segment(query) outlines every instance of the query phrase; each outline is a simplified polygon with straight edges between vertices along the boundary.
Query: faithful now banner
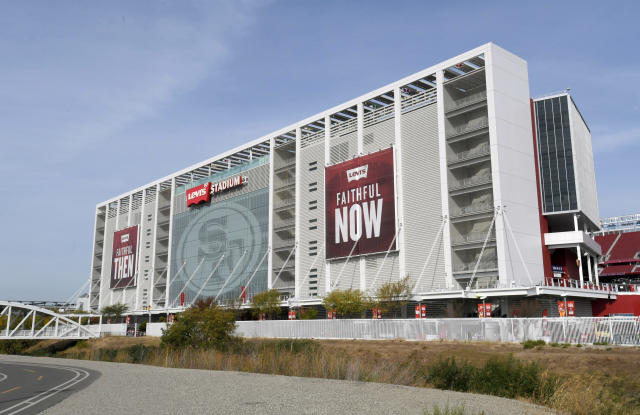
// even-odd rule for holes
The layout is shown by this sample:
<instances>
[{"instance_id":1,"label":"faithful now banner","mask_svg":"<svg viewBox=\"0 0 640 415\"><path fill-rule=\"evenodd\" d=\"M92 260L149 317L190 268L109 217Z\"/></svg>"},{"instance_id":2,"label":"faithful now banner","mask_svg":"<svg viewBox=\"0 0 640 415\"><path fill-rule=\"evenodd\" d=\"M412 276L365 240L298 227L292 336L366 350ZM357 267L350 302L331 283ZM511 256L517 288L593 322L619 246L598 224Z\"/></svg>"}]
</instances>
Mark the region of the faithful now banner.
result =
<instances>
[{"instance_id":1,"label":"faithful now banner","mask_svg":"<svg viewBox=\"0 0 640 415\"><path fill-rule=\"evenodd\" d=\"M135 287L135 283L137 264L138 225L114 232L112 260L110 288L116 288Z\"/></svg>"},{"instance_id":2,"label":"faithful now banner","mask_svg":"<svg viewBox=\"0 0 640 415\"><path fill-rule=\"evenodd\" d=\"M377 152L325 168L326 234L326 259L346 257L351 253L355 255L388 251L396 230L394 167L394 155L393 148ZM397 249L395 241L392 250Z\"/></svg>"}]
</instances>

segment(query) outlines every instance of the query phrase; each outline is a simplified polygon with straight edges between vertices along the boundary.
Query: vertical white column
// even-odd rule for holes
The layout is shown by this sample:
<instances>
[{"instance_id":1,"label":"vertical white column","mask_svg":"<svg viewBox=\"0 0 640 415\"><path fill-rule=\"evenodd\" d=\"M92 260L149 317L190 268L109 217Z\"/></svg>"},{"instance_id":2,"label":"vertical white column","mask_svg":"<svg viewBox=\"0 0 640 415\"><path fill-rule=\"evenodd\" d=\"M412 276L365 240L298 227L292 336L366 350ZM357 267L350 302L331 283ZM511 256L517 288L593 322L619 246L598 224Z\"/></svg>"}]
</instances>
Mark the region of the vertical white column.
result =
<instances>
[{"instance_id":1,"label":"vertical white column","mask_svg":"<svg viewBox=\"0 0 640 415\"><path fill-rule=\"evenodd\" d=\"M121 205L121 201L119 198L117 204L115 230L116 231L120 229L120 221ZM113 295L114 291L115 290L110 287L110 283L109 281L110 299L110 305L113 305ZM111 267L114 267L112 262ZM111 261L114 262L112 257Z\"/></svg>"},{"instance_id":2,"label":"vertical white column","mask_svg":"<svg viewBox=\"0 0 640 415\"><path fill-rule=\"evenodd\" d=\"M300 298L300 293L301 289L300 284L304 276L301 276L301 256L306 253L304 249L302 249L300 238L301 230L301 193L302 189L301 176L301 153L301 128L297 127L295 131L296 138L295 145L295 227L295 243L297 247L295 254L294 267L295 267L294 282L294 294L296 298Z\"/></svg>"},{"instance_id":3,"label":"vertical white column","mask_svg":"<svg viewBox=\"0 0 640 415\"><path fill-rule=\"evenodd\" d=\"M583 269L582 266L582 253L581 249L579 245L576 246L577 252L577 264L579 272L580 286L582 287L584 283Z\"/></svg>"},{"instance_id":4,"label":"vertical white column","mask_svg":"<svg viewBox=\"0 0 640 415\"><path fill-rule=\"evenodd\" d=\"M141 201L141 210L140 223L138 229L138 243L137 262L135 278L136 278L135 285L135 301L134 310L139 310L139 301L141 285L141 279L140 281L141 272L141 268L147 265L140 265L145 263L141 261L141 252L144 246L142 242L145 235L144 231L146 208L146 196L148 189L146 188L142 190Z\"/></svg>"},{"instance_id":5,"label":"vertical white column","mask_svg":"<svg viewBox=\"0 0 640 415\"><path fill-rule=\"evenodd\" d=\"M132 210L133 194L130 194L129 197L128 205L127 220L127 227L131 227L132 214ZM126 285L125 286L122 290L122 303L126 305L126 294L127 290ZM140 251L138 246L138 252L136 256L139 257L139 253Z\"/></svg>"},{"instance_id":6,"label":"vertical white column","mask_svg":"<svg viewBox=\"0 0 640 415\"><path fill-rule=\"evenodd\" d=\"M105 245L105 241L107 233L107 225L110 208L110 203L107 203L105 207L105 219L103 236L102 243L102 256L101 265L100 286L98 292L99 297L98 302L98 311L102 309L103 305L105 302L103 296L103 291L107 285L105 284L106 279L105 270L106 256L106 252L107 248ZM108 256L111 257L111 255Z\"/></svg>"},{"instance_id":7,"label":"vertical white column","mask_svg":"<svg viewBox=\"0 0 640 415\"><path fill-rule=\"evenodd\" d=\"M364 126L364 110L363 103L361 102L357 104L357 150L358 156L362 156L364 151L363 148ZM362 292L366 292L367 287L366 284L366 260L364 256L360 256L359 261L359 287Z\"/></svg>"},{"instance_id":8,"label":"vertical white column","mask_svg":"<svg viewBox=\"0 0 640 415\"><path fill-rule=\"evenodd\" d=\"M505 207L503 191L503 185L501 181L501 170L499 152L495 91L494 66L493 52L492 48L488 48L485 53L485 66L487 97L487 108L491 162L492 189L494 201L494 206L500 209L500 213L495 213L495 227L497 259L499 284L502 286L509 286L511 282L515 280L515 276L512 271L514 263L509 259L514 255L514 251L507 252L518 242L512 241L513 245L509 247L509 241L502 211Z\"/></svg>"},{"instance_id":9,"label":"vertical white column","mask_svg":"<svg viewBox=\"0 0 640 415\"><path fill-rule=\"evenodd\" d=\"M326 115L324 120L325 122L324 153L324 163L323 170L329 165L330 161L330 150L331 128L331 119L330 115ZM325 276L324 274L325 281L325 293L328 293L331 289L330 279L331 273L331 262L326 259L326 252L327 248L326 241L329 236L326 232L326 225L327 223L326 218L327 214L326 209L326 201L324 201L323 209L325 213L325 219L324 224L325 224L323 232L325 239L325 260ZM326 188L326 176L325 174L324 185ZM323 193L327 193L326 192L323 187ZM322 293L318 293L319 295ZM324 194L323 197L324 200Z\"/></svg>"},{"instance_id":10,"label":"vertical white column","mask_svg":"<svg viewBox=\"0 0 640 415\"><path fill-rule=\"evenodd\" d=\"M589 282L592 283L593 283L593 274L591 258L592 258L590 254L587 254L587 258L588 270Z\"/></svg>"},{"instance_id":11,"label":"vertical white column","mask_svg":"<svg viewBox=\"0 0 640 415\"><path fill-rule=\"evenodd\" d=\"M177 178L173 177L171 183L171 195L170 199L169 220L168 250L167 263L166 279L165 294L165 309L169 308L169 298L171 278L171 270L172 250L173 218L176 187L176 179Z\"/></svg>"},{"instance_id":12,"label":"vertical white column","mask_svg":"<svg viewBox=\"0 0 640 415\"><path fill-rule=\"evenodd\" d=\"M402 97L400 91L400 87L396 86L393 91L394 97L394 125L395 139L394 143L396 160L396 196L396 213L397 217L396 224L396 229L397 237L396 242L399 252L399 278L404 278L406 275L406 259L404 233L404 219L405 215L404 206L404 194L402 152L402 120L401 116L402 112Z\"/></svg>"},{"instance_id":13,"label":"vertical white column","mask_svg":"<svg viewBox=\"0 0 640 415\"><path fill-rule=\"evenodd\" d=\"M152 250L151 275L149 289L149 298L148 305L153 309L153 301L155 286L156 260L157 234L157 228L159 209L159 196L161 187L160 184L156 184L155 203L155 208L152 233Z\"/></svg>"},{"instance_id":14,"label":"vertical white column","mask_svg":"<svg viewBox=\"0 0 640 415\"><path fill-rule=\"evenodd\" d=\"M89 280L90 280L89 285L89 312L93 311L91 308L91 303L93 287L93 274L95 266L95 252L97 229L99 209L100 208L96 207L94 221L94 227L93 240L92 251ZM104 258L104 248L103 253L102 258ZM103 244L104 246L104 241Z\"/></svg>"},{"instance_id":15,"label":"vertical white column","mask_svg":"<svg viewBox=\"0 0 640 415\"><path fill-rule=\"evenodd\" d=\"M595 281L596 285L599 285L599 277L597 265L597 259L598 258L594 257L594 261L595 277Z\"/></svg>"},{"instance_id":16,"label":"vertical white column","mask_svg":"<svg viewBox=\"0 0 640 415\"><path fill-rule=\"evenodd\" d=\"M269 290L273 288L273 248L273 237L274 215L274 165L275 153L274 149L275 145L275 137L270 137L270 153L269 176L269 204L268 209L269 213L268 236L268 247L269 251L268 256L268 275L267 281Z\"/></svg>"},{"instance_id":17,"label":"vertical white column","mask_svg":"<svg viewBox=\"0 0 640 415\"><path fill-rule=\"evenodd\" d=\"M436 75L437 109L440 171L442 212L444 216L448 217L449 213L448 179L447 150L445 126L444 103L444 92L443 88L444 77L442 71L437 71ZM454 284L453 280L451 246L450 227L447 221L444 227L442 237L444 256L444 265L446 284L447 288L453 288Z\"/></svg>"}]
</instances>

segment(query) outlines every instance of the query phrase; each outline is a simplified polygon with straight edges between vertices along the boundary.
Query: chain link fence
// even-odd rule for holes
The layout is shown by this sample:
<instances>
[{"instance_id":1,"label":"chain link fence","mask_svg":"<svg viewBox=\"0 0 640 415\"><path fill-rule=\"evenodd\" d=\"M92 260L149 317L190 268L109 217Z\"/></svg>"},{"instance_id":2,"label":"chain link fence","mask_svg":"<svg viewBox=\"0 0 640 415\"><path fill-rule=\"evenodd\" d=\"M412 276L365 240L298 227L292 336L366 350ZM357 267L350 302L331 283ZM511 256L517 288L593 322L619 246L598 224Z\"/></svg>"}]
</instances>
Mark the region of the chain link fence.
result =
<instances>
[{"instance_id":1,"label":"chain link fence","mask_svg":"<svg viewBox=\"0 0 640 415\"><path fill-rule=\"evenodd\" d=\"M236 333L243 337L333 339L387 340L396 339L419 341L451 340L466 341L487 341L516 343L531 340L542 340L548 343L561 343L584 344L602 343L620 345L640 345L640 318L487 318L485 319L397 319L367 320L360 319L326 320L296 320L238 321Z\"/></svg>"}]
</instances>

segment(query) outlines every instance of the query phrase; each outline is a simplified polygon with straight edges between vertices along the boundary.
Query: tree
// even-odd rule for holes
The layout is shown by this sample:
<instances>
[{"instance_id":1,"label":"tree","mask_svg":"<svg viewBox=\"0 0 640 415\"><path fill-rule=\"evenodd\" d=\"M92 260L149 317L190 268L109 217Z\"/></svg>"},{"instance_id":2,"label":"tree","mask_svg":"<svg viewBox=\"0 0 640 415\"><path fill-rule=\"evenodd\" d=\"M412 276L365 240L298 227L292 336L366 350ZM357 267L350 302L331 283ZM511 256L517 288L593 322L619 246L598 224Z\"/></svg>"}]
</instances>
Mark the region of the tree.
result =
<instances>
[{"instance_id":1,"label":"tree","mask_svg":"<svg viewBox=\"0 0 640 415\"><path fill-rule=\"evenodd\" d=\"M254 314L259 315L265 314L270 317L280 312L281 308L280 292L274 289L272 289L257 294L253 296L252 301L253 306L255 307Z\"/></svg>"},{"instance_id":2,"label":"tree","mask_svg":"<svg viewBox=\"0 0 640 415\"><path fill-rule=\"evenodd\" d=\"M388 314L392 309L395 315L399 307L405 307L407 303L411 288L409 274L407 276L396 282L390 282L383 284L377 289L374 297L371 301L373 307L380 308L383 314Z\"/></svg>"},{"instance_id":3,"label":"tree","mask_svg":"<svg viewBox=\"0 0 640 415\"><path fill-rule=\"evenodd\" d=\"M101 310L101 314L108 318L112 318L118 321L122 316L122 315L128 311L128 305L120 303L115 303L115 304L108 306L103 307Z\"/></svg>"},{"instance_id":4,"label":"tree","mask_svg":"<svg viewBox=\"0 0 640 415\"><path fill-rule=\"evenodd\" d=\"M348 289L346 290L333 290L323 298L323 305L329 310L335 310L338 314L343 317L361 313L364 309L365 306L364 295L359 289Z\"/></svg>"},{"instance_id":5,"label":"tree","mask_svg":"<svg viewBox=\"0 0 640 415\"><path fill-rule=\"evenodd\" d=\"M170 347L187 347L224 350L237 342L237 338L233 336L236 326L233 312L223 309L213 302L212 298L200 300L180 314L176 316L173 324L162 333L162 345Z\"/></svg>"}]
</instances>

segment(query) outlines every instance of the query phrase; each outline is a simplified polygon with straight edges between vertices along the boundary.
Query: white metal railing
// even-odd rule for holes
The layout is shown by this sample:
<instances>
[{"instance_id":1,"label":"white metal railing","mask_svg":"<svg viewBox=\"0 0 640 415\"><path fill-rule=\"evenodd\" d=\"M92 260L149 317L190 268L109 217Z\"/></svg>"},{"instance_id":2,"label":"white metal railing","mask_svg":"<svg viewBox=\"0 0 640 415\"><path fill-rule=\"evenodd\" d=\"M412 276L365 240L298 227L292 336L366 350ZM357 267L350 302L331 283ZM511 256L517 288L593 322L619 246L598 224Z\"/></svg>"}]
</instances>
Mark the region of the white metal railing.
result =
<instances>
[{"instance_id":1,"label":"white metal railing","mask_svg":"<svg viewBox=\"0 0 640 415\"><path fill-rule=\"evenodd\" d=\"M286 199L280 199L276 201L276 205L275 209L279 209L282 208L295 206L295 198L288 198Z\"/></svg>"},{"instance_id":2,"label":"white metal railing","mask_svg":"<svg viewBox=\"0 0 640 415\"><path fill-rule=\"evenodd\" d=\"M491 174L482 174L482 175L465 178L457 180L451 182L451 187L450 185L449 190L454 190L485 183L490 182L492 178Z\"/></svg>"},{"instance_id":3,"label":"white metal railing","mask_svg":"<svg viewBox=\"0 0 640 415\"><path fill-rule=\"evenodd\" d=\"M580 280L557 278L544 278L539 286L564 288L581 289L593 291L618 292L619 290L617 284L596 284L589 282L584 282L581 287Z\"/></svg>"},{"instance_id":4,"label":"white metal railing","mask_svg":"<svg viewBox=\"0 0 640 415\"><path fill-rule=\"evenodd\" d=\"M451 157L448 160L449 163L457 162L478 157L483 156L490 154L490 144L486 143L476 148L456 153Z\"/></svg>"},{"instance_id":5,"label":"white metal railing","mask_svg":"<svg viewBox=\"0 0 640 415\"><path fill-rule=\"evenodd\" d=\"M376 110L365 113L363 117L363 126L367 127L382 121L394 117L394 104L391 104L384 107L376 109Z\"/></svg>"},{"instance_id":6,"label":"white metal railing","mask_svg":"<svg viewBox=\"0 0 640 415\"><path fill-rule=\"evenodd\" d=\"M340 135L344 133L352 132L357 130L357 118L352 119L341 122L338 122L331 126L330 132L332 137Z\"/></svg>"},{"instance_id":7,"label":"white metal railing","mask_svg":"<svg viewBox=\"0 0 640 415\"><path fill-rule=\"evenodd\" d=\"M463 207L455 208L451 210L451 216L457 216L471 214L475 213L488 211L492 211L494 207L493 205L493 201L489 202L479 203Z\"/></svg>"},{"instance_id":8,"label":"white metal railing","mask_svg":"<svg viewBox=\"0 0 640 415\"><path fill-rule=\"evenodd\" d=\"M295 243L295 239L291 238L289 239L285 239L274 241L273 244L274 249L277 249L289 247L293 247Z\"/></svg>"},{"instance_id":9,"label":"white metal railing","mask_svg":"<svg viewBox=\"0 0 640 415\"><path fill-rule=\"evenodd\" d=\"M430 90L427 90L409 97L404 97L402 101L402 112L405 112L415 108L437 102L437 91L434 89Z\"/></svg>"},{"instance_id":10,"label":"white metal railing","mask_svg":"<svg viewBox=\"0 0 640 415\"><path fill-rule=\"evenodd\" d=\"M453 243L456 244L471 243L476 242L480 242L484 241L487 236L487 231L480 231L478 232L471 232L467 234L455 236L453 239ZM495 239L495 234L491 234L490 239Z\"/></svg>"},{"instance_id":11,"label":"white metal railing","mask_svg":"<svg viewBox=\"0 0 640 415\"><path fill-rule=\"evenodd\" d=\"M279 172L287 169L296 164L295 158L292 159L283 161L278 168L275 169L276 172Z\"/></svg>"},{"instance_id":12,"label":"white metal railing","mask_svg":"<svg viewBox=\"0 0 640 415\"><path fill-rule=\"evenodd\" d=\"M448 112L455 110L486 100L487 96L486 90L482 90L482 91L471 94L459 99L455 100L452 104L448 105L445 111Z\"/></svg>"},{"instance_id":13,"label":"white metal railing","mask_svg":"<svg viewBox=\"0 0 640 415\"><path fill-rule=\"evenodd\" d=\"M274 185L274 190L278 190L283 187L286 187L290 185L295 184L295 178L290 178L286 179L276 179Z\"/></svg>"},{"instance_id":14,"label":"white metal railing","mask_svg":"<svg viewBox=\"0 0 640 415\"><path fill-rule=\"evenodd\" d=\"M489 270L493 270L497 269L497 262L496 264L497 258L489 259L480 262L478 266L478 271ZM477 262L473 262L463 263L458 264L453 267L453 272L464 272L473 271Z\"/></svg>"},{"instance_id":15,"label":"white metal railing","mask_svg":"<svg viewBox=\"0 0 640 415\"><path fill-rule=\"evenodd\" d=\"M274 230L278 230L290 227L294 225L295 225L295 218L291 218L291 219L282 220L278 220L274 225Z\"/></svg>"},{"instance_id":16,"label":"white metal railing","mask_svg":"<svg viewBox=\"0 0 640 415\"><path fill-rule=\"evenodd\" d=\"M640 345L640 319L634 318L568 317L570 318L524 318L428 319L391 319L371 320L357 319L311 320L295 320L237 321L236 334L244 337L283 338L346 339L377 340L401 339L419 341L484 341L518 343L528 340L542 340L546 342L585 344L600 342L619 345Z\"/></svg>"},{"instance_id":17,"label":"white metal railing","mask_svg":"<svg viewBox=\"0 0 640 415\"><path fill-rule=\"evenodd\" d=\"M488 127L488 118L487 116L472 120L462 125L453 128L451 133L447 134L447 138L449 138L469 132L480 129Z\"/></svg>"}]
</instances>

